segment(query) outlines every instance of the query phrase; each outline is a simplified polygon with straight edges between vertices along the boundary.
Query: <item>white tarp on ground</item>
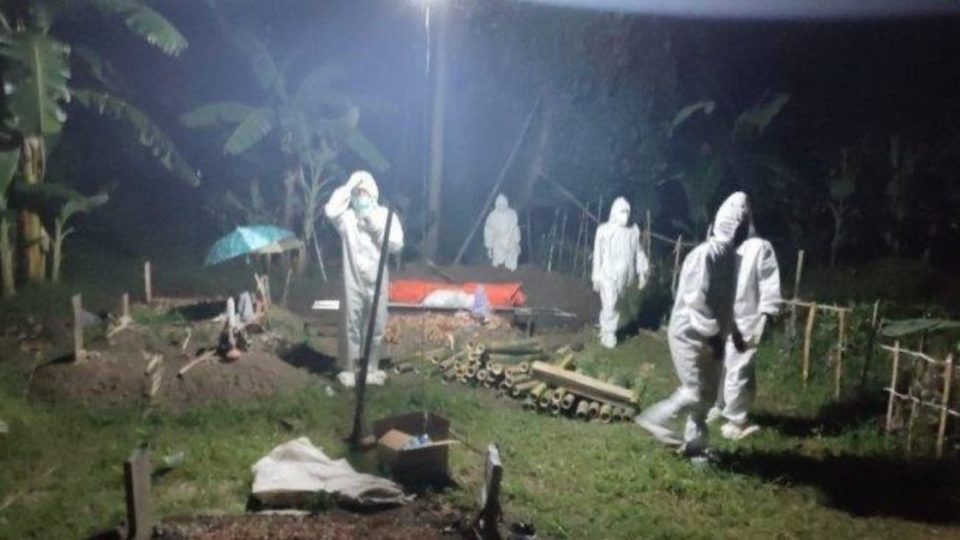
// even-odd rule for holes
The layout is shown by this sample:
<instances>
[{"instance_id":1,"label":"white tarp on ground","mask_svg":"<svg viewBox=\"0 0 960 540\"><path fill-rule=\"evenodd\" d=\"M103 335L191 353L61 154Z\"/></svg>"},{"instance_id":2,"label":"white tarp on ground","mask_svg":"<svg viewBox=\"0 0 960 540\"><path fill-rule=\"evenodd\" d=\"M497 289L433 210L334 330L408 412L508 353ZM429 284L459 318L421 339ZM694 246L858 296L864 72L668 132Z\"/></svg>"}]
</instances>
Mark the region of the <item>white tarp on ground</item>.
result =
<instances>
[{"instance_id":1,"label":"white tarp on ground","mask_svg":"<svg viewBox=\"0 0 960 540\"><path fill-rule=\"evenodd\" d=\"M323 492L329 493L353 503L368 506L396 505L408 502L412 498L404 494L400 486L389 480L375 476L356 472L345 459L333 460L312 444L308 438L303 437L278 446L251 467L254 478L252 495L267 506L300 506L309 502L316 493Z\"/></svg>"}]
</instances>

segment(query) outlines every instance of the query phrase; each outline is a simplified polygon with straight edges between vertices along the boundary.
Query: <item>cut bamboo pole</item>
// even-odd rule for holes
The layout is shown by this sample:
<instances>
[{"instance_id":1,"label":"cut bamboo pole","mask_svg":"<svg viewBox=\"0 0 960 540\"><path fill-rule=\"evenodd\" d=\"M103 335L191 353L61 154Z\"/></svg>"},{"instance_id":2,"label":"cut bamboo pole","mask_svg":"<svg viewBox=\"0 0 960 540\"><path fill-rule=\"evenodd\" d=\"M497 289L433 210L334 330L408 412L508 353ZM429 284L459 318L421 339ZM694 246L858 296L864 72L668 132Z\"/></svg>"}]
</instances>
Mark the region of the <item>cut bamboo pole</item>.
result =
<instances>
[{"instance_id":1,"label":"cut bamboo pole","mask_svg":"<svg viewBox=\"0 0 960 540\"><path fill-rule=\"evenodd\" d=\"M900 348L899 340L896 339L893 350L893 362L890 386L888 390L890 395L888 399L886 421L886 432L888 435L892 432L893 422L893 418L896 396L896 392L898 377L899 366Z\"/></svg>"},{"instance_id":2,"label":"cut bamboo pole","mask_svg":"<svg viewBox=\"0 0 960 540\"><path fill-rule=\"evenodd\" d=\"M129 294L124 292L121 297L121 323L124 321L130 321L131 319L130 313Z\"/></svg>"},{"instance_id":3,"label":"cut bamboo pole","mask_svg":"<svg viewBox=\"0 0 960 540\"><path fill-rule=\"evenodd\" d=\"M805 331L803 351L803 365L802 369L803 375L803 382L805 386L809 378L810 362L810 353L814 323L817 310L815 302L809 309Z\"/></svg>"},{"instance_id":4,"label":"cut bamboo pole","mask_svg":"<svg viewBox=\"0 0 960 540\"><path fill-rule=\"evenodd\" d=\"M575 394L568 392L563 397L561 401L561 407L564 411L568 411L573 410L575 404L577 399Z\"/></svg>"},{"instance_id":5,"label":"cut bamboo pole","mask_svg":"<svg viewBox=\"0 0 960 540\"><path fill-rule=\"evenodd\" d=\"M152 277L151 262L147 260L144 264L144 289L145 293L144 297L147 304L151 304L153 299L152 286Z\"/></svg>"},{"instance_id":6,"label":"cut bamboo pole","mask_svg":"<svg viewBox=\"0 0 960 540\"><path fill-rule=\"evenodd\" d=\"M83 326L83 318L82 298L80 294L76 294L71 298L73 314L73 361L77 363L83 362L85 358Z\"/></svg>"},{"instance_id":7,"label":"cut bamboo pole","mask_svg":"<svg viewBox=\"0 0 960 540\"><path fill-rule=\"evenodd\" d=\"M552 365L542 362L534 362L532 369L534 376L549 383L564 387L581 396L596 400L628 404L636 404L636 398L630 390L578 373L566 370L562 367Z\"/></svg>"},{"instance_id":8,"label":"cut bamboo pole","mask_svg":"<svg viewBox=\"0 0 960 540\"><path fill-rule=\"evenodd\" d=\"M936 447L936 455L937 459L942 459L948 415L953 374L954 369L953 366L954 359L953 354L949 354L946 358L944 365L944 380L942 400L942 408L940 414Z\"/></svg>"},{"instance_id":9,"label":"cut bamboo pole","mask_svg":"<svg viewBox=\"0 0 960 540\"><path fill-rule=\"evenodd\" d=\"M600 409L599 414L599 418L602 423L610 423L612 419L612 409L611 405L607 404L603 404Z\"/></svg>"},{"instance_id":10,"label":"cut bamboo pole","mask_svg":"<svg viewBox=\"0 0 960 540\"><path fill-rule=\"evenodd\" d=\"M187 372L199 364L213 359L215 356L215 351L211 349L211 350L204 352L203 354L192 360L185 365L178 371L177 376L179 378L183 378Z\"/></svg>"},{"instance_id":11,"label":"cut bamboo pole","mask_svg":"<svg viewBox=\"0 0 960 540\"><path fill-rule=\"evenodd\" d=\"M797 260L793 293L793 300L796 301L799 297L799 289L802 272L804 257L804 250L798 250L797 255ZM791 355L792 356L793 345L797 334L797 306L793 303L791 303L790 327Z\"/></svg>"},{"instance_id":12,"label":"cut bamboo pole","mask_svg":"<svg viewBox=\"0 0 960 540\"><path fill-rule=\"evenodd\" d=\"M595 401L589 403L587 414L587 419L592 420L598 417L600 412L601 407L599 403Z\"/></svg>"},{"instance_id":13,"label":"cut bamboo pole","mask_svg":"<svg viewBox=\"0 0 960 540\"><path fill-rule=\"evenodd\" d=\"M528 380L523 382L514 384L511 390L511 395L514 397L519 397L524 394L529 392L535 388L541 383L538 381L532 380Z\"/></svg>"},{"instance_id":14,"label":"cut bamboo pole","mask_svg":"<svg viewBox=\"0 0 960 540\"><path fill-rule=\"evenodd\" d=\"M588 410L590 406L590 401L583 399L578 402L575 413L575 417L579 419L587 419Z\"/></svg>"},{"instance_id":15,"label":"cut bamboo pole","mask_svg":"<svg viewBox=\"0 0 960 540\"><path fill-rule=\"evenodd\" d=\"M838 401L840 398L842 387L843 363L843 352L845 345L845 312L838 313L838 336L836 356L835 387L834 396Z\"/></svg>"},{"instance_id":16,"label":"cut bamboo pole","mask_svg":"<svg viewBox=\"0 0 960 540\"><path fill-rule=\"evenodd\" d=\"M680 263L682 248L682 240L683 236L681 233L677 238L675 246L673 274L671 284L671 290L675 296L676 293L677 285L680 269Z\"/></svg>"}]
</instances>

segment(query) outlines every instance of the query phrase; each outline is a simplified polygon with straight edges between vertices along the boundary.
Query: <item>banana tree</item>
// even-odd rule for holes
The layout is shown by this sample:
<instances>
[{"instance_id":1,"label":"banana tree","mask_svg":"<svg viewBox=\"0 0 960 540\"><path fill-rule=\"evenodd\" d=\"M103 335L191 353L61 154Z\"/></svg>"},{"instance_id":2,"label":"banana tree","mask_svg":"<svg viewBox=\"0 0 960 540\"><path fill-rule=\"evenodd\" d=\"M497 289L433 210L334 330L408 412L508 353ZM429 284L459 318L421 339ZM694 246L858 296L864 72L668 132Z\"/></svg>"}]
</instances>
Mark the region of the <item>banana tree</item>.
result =
<instances>
[{"instance_id":1,"label":"banana tree","mask_svg":"<svg viewBox=\"0 0 960 540\"><path fill-rule=\"evenodd\" d=\"M0 271L3 297L10 297L16 293L15 274L15 261L11 236L13 224L16 216L14 211L10 208L8 194L9 189L17 169L20 156L20 149L15 147L0 152Z\"/></svg>"},{"instance_id":2,"label":"banana tree","mask_svg":"<svg viewBox=\"0 0 960 540\"><path fill-rule=\"evenodd\" d=\"M90 196L86 196L62 184L47 183L42 185L24 185L17 190L19 199L29 201L29 206L36 209L52 207L51 213L53 234L50 247L51 259L50 271L51 281L57 284L60 280L62 263L63 259L63 241L75 231L72 227L68 226L68 221L78 213L85 213L105 204L110 200L108 194L102 193Z\"/></svg>"},{"instance_id":3,"label":"banana tree","mask_svg":"<svg viewBox=\"0 0 960 540\"><path fill-rule=\"evenodd\" d=\"M0 6L0 55L6 99L6 120L0 130L0 140L20 147L20 175L24 184L33 185L43 183L47 156L50 150L49 139L58 135L68 118L66 105L74 103L126 123L135 130L139 142L150 150L167 169L193 184L199 183L199 174L187 165L169 138L144 114L121 97L95 88L79 89L71 86L71 38L60 33L56 23L70 16L93 13L122 19L127 28L167 55L178 55L187 47L187 41L168 20L139 0L91 0L83 3L66 0L11 0ZM40 244L43 232L39 217L34 212L24 211L19 216L19 236L23 249L25 273L29 281L42 281L45 277L45 263ZM105 62L91 50L78 48L92 78L108 89L114 87L106 81Z\"/></svg>"},{"instance_id":4,"label":"banana tree","mask_svg":"<svg viewBox=\"0 0 960 540\"><path fill-rule=\"evenodd\" d=\"M778 186L793 175L774 158L758 151L751 145L761 138L771 123L782 111L790 99L789 94L773 92L766 94L751 106L741 112L731 124L714 126L707 138L694 142L692 155L685 156L683 168L666 181L674 180L680 184L686 197L688 208L688 224L675 223L682 228L694 235L704 234L711 219L710 206L717 198L720 190L731 180L740 188L749 187L756 191L769 190L769 186ZM673 138L677 136L679 128L699 114L712 117L716 109L714 101L700 101L681 108L667 128L669 136Z\"/></svg>"},{"instance_id":5,"label":"banana tree","mask_svg":"<svg viewBox=\"0 0 960 540\"><path fill-rule=\"evenodd\" d=\"M835 265L839 248L846 236L846 224L853 210L850 204L850 198L855 194L857 187L857 181L860 175L862 158L859 153L852 152L849 148L843 148L841 152L840 162L830 171L829 188L829 198L827 205L833 219L833 233L830 248L830 255L829 264L832 269Z\"/></svg>"},{"instance_id":6,"label":"banana tree","mask_svg":"<svg viewBox=\"0 0 960 540\"><path fill-rule=\"evenodd\" d=\"M251 67L263 93L263 101L256 105L225 101L201 106L181 116L181 122L192 129L225 126L231 129L222 149L225 155L236 156L249 151L271 136L282 152L290 158L284 170L277 175L282 176L285 194L284 207L284 225L291 226L296 205L294 199L299 194L301 248L298 259L298 272L303 273L308 265L307 249L315 239L314 227L322 209L321 198L329 181L338 171L336 160L343 152L349 150L375 170L382 171L389 167L387 160L359 129L359 108L348 98L332 89L332 84L339 76L339 71L330 65L322 65L304 76L294 91L288 91L288 80L264 45L251 36L238 31L234 42L251 60Z\"/></svg>"}]
</instances>

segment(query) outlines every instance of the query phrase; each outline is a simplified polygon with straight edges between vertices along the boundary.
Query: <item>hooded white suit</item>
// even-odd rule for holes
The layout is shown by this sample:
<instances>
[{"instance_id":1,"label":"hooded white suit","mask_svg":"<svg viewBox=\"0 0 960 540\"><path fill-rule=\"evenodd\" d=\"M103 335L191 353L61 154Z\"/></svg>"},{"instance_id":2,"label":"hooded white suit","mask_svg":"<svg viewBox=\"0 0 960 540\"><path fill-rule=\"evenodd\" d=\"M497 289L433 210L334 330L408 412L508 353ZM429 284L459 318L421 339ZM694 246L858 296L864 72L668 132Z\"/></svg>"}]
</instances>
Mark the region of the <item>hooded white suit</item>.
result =
<instances>
[{"instance_id":1,"label":"hooded white suit","mask_svg":"<svg viewBox=\"0 0 960 540\"><path fill-rule=\"evenodd\" d=\"M339 347L339 366L347 373L353 373L360 357L371 314L375 286L388 212L386 208L377 204L379 193L377 185L371 174L365 171L359 171L352 174L346 184L336 189L325 206L325 215L332 221L342 240L343 288L340 310L341 315ZM369 373L376 372L382 353L381 349L383 334L387 319L389 276L388 268L385 268L373 335L371 354L369 360ZM395 214L387 245L389 253L398 253L403 247L403 230ZM355 190L365 190L373 200L372 206L358 211L351 204Z\"/></svg>"},{"instance_id":2,"label":"hooded white suit","mask_svg":"<svg viewBox=\"0 0 960 540\"><path fill-rule=\"evenodd\" d=\"M594 290L600 294L602 306L599 318L601 343L610 348L616 345L616 333L619 323L618 300L628 286L636 281L640 289L645 287L649 271L649 263L640 245L640 231L636 225L628 226L630 206L624 197L619 197L612 204L608 221L597 228L594 247L592 278Z\"/></svg>"},{"instance_id":3,"label":"hooded white suit","mask_svg":"<svg viewBox=\"0 0 960 540\"><path fill-rule=\"evenodd\" d=\"M737 350L731 337L726 343L724 366L726 372L717 403L717 414L721 414L728 421L739 426L747 424L747 417L755 392L755 371L752 361L764 330L766 316L775 316L779 311L781 299L779 269L775 253L770 243L760 237L750 237L736 249L737 269L737 283L734 308L735 321L746 347L743 351Z\"/></svg>"},{"instance_id":4,"label":"hooded white suit","mask_svg":"<svg viewBox=\"0 0 960 540\"><path fill-rule=\"evenodd\" d=\"M496 197L495 208L490 213L485 221L484 234L484 243L493 266L504 266L512 271L516 270L518 260L521 250L521 237L516 210L509 207L507 198L501 194Z\"/></svg>"},{"instance_id":5,"label":"hooded white suit","mask_svg":"<svg viewBox=\"0 0 960 540\"><path fill-rule=\"evenodd\" d=\"M683 444L687 453L696 454L706 449L707 441L706 413L716 400L723 357L724 343L733 330L736 280L735 239L737 231L750 218L746 195L738 191L726 199L717 212L711 237L688 254L683 263L668 330L668 340L672 358L681 385L669 398L654 405L638 417L637 422L661 441L670 444L677 444L681 442L673 430L673 425L683 415L687 416Z\"/></svg>"}]
</instances>

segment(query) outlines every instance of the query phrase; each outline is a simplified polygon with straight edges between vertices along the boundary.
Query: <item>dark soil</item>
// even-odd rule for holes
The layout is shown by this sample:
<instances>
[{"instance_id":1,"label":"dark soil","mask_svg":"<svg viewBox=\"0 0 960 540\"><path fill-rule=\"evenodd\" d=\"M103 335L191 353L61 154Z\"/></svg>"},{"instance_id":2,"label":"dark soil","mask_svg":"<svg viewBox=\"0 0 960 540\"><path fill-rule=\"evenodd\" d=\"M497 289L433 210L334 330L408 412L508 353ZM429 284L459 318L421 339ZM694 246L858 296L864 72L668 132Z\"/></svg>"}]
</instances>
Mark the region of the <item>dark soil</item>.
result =
<instances>
[{"instance_id":1,"label":"dark soil","mask_svg":"<svg viewBox=\"0 0 960 540\"><path fill-rule=\"evenodd\" d=\"M427 500L419 500L407 506L370 514L356 514L338 510L304 516L270 515L216 516L171 519L158 526L153 537L157 540L266 540L375 539L414 540L456 537L443 532L445 528L458 521L462 514L451 507Z\"/></svg>"},{"instance_id":2,"label":"dark soil","mask_svg":"<svg viewBox=\"0 0 960 540\"><path fill-rule=\"evenodd\" d=\"M278 352L288 345L272 334L254 336L254 343L237 361L227 363L218 356L195 365L180 378L177 372L206 348L213 347L218 325L214 323L200 323L193 325L193 336L186 350L181 348L187 328L157 323L147 325L136 325L115 335L110 341L97 340L87 348L93 353L83 362L77 363L69 356L38 366L32 377L29 391L32 397L53 401L64 400L88 404L134 404L147 402L167 409L182 410L194 405L218 402L237 402L255 398L262 398L302 388L317 377L309 372L283 360ZM158 392L150 399L146 395L153 382L146 372L149 359L145 351L164 355L160 370L161 383Z\"/></svg>"}]
</instances>

